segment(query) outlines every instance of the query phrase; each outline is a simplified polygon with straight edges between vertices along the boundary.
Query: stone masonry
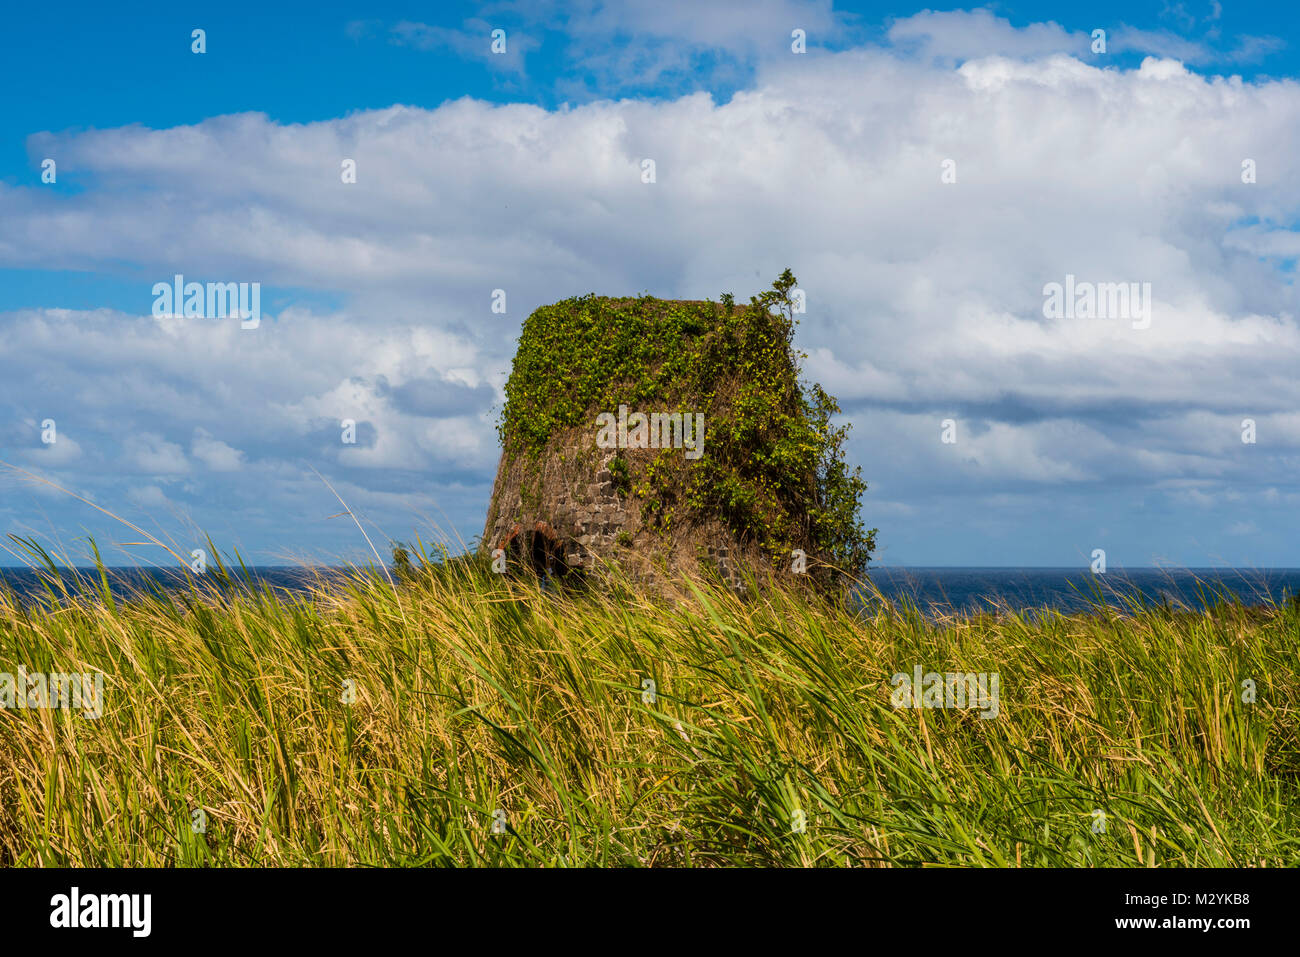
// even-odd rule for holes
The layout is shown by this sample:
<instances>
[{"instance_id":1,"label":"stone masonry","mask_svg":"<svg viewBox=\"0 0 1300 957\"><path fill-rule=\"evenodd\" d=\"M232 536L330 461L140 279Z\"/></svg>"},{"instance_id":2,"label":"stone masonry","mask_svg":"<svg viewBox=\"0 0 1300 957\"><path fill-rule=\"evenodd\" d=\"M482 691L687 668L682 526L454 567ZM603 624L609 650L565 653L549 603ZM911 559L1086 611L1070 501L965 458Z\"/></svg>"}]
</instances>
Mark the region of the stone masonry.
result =
<instances>
[{"instance_id":1,"label":"stone masonry","mask_svg":"<svg viewBox=\"0 0 1300 957\"><path fill-rule=\"evenodd\" d=\"M493 549L502 548L523 555L545 554L557 558L570 568L592 568L601 561L612 559L621 532L631 532L626 502L615 489L611 472L603 465L596 474L594 483L570 485L551 502L545 503L533 515L516 493L512 499L498 502L497 515L487 537Z\"/></svg>"}]
</instances>

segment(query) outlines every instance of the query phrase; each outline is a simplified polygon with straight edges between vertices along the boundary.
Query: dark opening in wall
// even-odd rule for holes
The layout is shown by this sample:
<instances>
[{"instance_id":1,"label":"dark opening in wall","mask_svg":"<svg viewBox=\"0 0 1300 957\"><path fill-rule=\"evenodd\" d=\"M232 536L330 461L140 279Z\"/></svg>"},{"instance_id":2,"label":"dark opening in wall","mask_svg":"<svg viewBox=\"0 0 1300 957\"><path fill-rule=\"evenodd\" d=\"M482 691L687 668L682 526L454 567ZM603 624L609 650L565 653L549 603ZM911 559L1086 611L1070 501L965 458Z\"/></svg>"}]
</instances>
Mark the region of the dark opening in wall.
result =
<instances>
[{"instance_id":1,"label":"dark opening in wall","mask_svg":"<svg viewBox=\"0 0 1300 957\"><path fill-rule=\"evenodd\" d=\"M532 568L540 575L558 577L568 572L568 567L564 560L563 545L553 532L539 528L532 533L531 550Z\"/></svg>"},{"instance_id":2,"label":"dark opening in wall","mask_svg":"<svg viewBox=\"0 0 1300 957\"><path fill-rule=\"evenodd\" d=\"M506 551L510 559L519 568L527 567L540 577L561 578L569 574L571 570L565 558L565 542L546 522L537 522L533 529L528 530L516 525L502 546Z\"/></svg>"}]
</instances>

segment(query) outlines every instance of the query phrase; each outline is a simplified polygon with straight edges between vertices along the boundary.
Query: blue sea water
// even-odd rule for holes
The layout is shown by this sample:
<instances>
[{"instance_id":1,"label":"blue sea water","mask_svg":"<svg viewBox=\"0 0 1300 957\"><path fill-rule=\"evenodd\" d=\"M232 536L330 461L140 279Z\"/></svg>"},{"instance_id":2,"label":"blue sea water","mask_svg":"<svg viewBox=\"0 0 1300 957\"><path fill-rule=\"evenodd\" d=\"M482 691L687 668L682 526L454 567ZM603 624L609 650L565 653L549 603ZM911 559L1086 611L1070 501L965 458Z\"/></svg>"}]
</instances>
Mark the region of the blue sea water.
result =
<instances>
[{"instance_id":1,"label":"blue sea water","mask_svg":"<svg viewBox=\"0 0 1300 957\"><path fill-rule=\"evenodd\" d=\"M1222 600L1239 601L1244 605L1279 604L1300 593L1300 568L1264 569L1200 568L1156 568L1112 569L1096 575L1086 568L928 567L879 567L870 569L869 578L883 596L894 602L909 601L923 611L941 609L967 613L1000 609L1019 611L1050 609L1066 612L1082 610L1102 602L1113 607L1128 608L1143 604L1162 604L1199 610Z\"/></svg>"},{"instance_id":2,"label":"blue sea water","mask_svg":"<svg viewBox=\"0 0 1300 957\"><path fill-rule=\"evenodd\" d=\"M1053 609L1067 612L1084 609L1101 601L1118 608L1140 603L1163 603L1197 610L1220 599L1238 600L1247 605L1282 602L1300 593L1300 569L1176 569L1148 568L1113 570L1099 576L1081 568L1054 568L892 567L873 567L868 574L872 586L893 603L912 603L923 611L946 610L967 613L997 608L1014 610ZM187 581L178 571L159 569L109 568L111 590L118 599L140 591L184 589ZM301 593L320 578L343 573L345 569L268 566L247 569L253 581L278 591ZM45 593L40 574L26 568L0 568L0 581L24 600ZM92 594L100 588L95 569L62 570L61 575L69 590ZM215 585L216 579L210 571L204 581Z\"/></svg>"},{"instance_id":3,"label":"blue sea water","mask_svg":"<svg viewBox=\"0 0 1300 957\"><path fill-rule=\"evenodd\" d=\"M188 589L190 580L215 588L222 588L220 576L211 569L203 576L188 576L176 569L113 567L105 570L114 599L124 599L140 593L148 594L157 590L172 592ZM296 566L266 566L249 568L246 580L243 571L235 569L230 576L257 587L266 586L280 592L303 593L315 582L341 574L347 570L324 567L312 569ZM24 568L0 567L0 587L11 588L21 601L43 596L52 591L58 597L63 589L50 583L52 573ZM58 571L58 579L70 594L94 595L102 590L98 569L93 568L63 568Z\"/></svg>"}]
</instances>

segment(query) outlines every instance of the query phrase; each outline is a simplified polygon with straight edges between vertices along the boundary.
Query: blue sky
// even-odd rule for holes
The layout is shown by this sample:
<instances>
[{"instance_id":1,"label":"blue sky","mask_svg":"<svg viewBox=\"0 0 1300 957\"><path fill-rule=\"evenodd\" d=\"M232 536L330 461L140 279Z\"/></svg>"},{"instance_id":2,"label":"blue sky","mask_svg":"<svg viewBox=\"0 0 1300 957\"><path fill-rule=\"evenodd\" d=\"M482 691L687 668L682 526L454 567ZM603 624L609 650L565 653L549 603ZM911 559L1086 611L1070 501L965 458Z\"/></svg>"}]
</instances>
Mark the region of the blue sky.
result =
<instances>
[{"instance_id":1,"label":"blue sky","mask_svg":"<svg viewBox=\"0 0 1300 957\"><path fill-rule=\"evenodd\" d=\"M887 564L1082 565L1101 546L1112 564L1300 566L1300 340L1293 266L1300 251L1300 92L1293 8L1206 2L929 8L778 0L770 2L311 5L285 13L261 4L17 7L7 12L0 80L10 94L0 115L0 458L28 474L0 470L0 532L34 536L80 559L92 534L113 564L163 560L132 531L29 476L40 476L189 550L204 532L255 562L365 560L365 543L316 473L329 479L379 539L471 540L481 529L497 455L493 425L519 324L536 305L581 293L748 297L789 264L810 298L799 336L808 374L839 396L854 430L849 451L871 486L862 508ZM153 317L151 287L180 271L192 279L262 283L262 326ZM1152 323L1044 317L1043 285L1065 278L1152 284ZM358 421L358 444L339 443L341 419ZM487 308L494 288L510 296L504 317ZM341 183L342 159L357 161L357 183ZM657 182L639 180L644 157L657 160ZM790 51L794 28L807 31L807 54ZM506 54L488 50L495 28L506 30ZM206 53L191 52L192 29L206 30ZM43 159L56 160L57 182L41 182ZM1092 30L1106 30L1107 52L1092 51ZM57 442L40 441L45 419L57 422ZM1244 419L1256 422L1256 442L1241 442ZM955 422L956 442L940 441L945 419ZM1242 183L1243 161L1256 164L1257 181Z\"/></svg>"}]
</instances>

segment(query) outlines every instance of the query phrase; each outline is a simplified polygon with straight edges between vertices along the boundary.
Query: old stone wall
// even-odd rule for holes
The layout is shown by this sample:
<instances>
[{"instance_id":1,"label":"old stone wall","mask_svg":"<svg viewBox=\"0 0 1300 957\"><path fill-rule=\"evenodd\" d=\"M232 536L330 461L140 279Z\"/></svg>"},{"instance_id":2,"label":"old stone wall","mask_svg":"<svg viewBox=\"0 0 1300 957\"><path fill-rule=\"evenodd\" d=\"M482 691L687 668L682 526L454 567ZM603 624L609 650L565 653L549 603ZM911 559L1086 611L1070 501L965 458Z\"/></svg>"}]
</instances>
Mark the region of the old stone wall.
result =
<instances>
[{"instance_id":1,"label":"old stone wall","mask_svg":"<svg viewBox=\"0 0 1300 957\"><path fill-rule=\"evenodd\" d=\"M591 572L615 563L630 582L655 588L667 581L709 572L740 594L746 589L737 563L746 559L730 531L718 520L703 526L675 527L671 536L642 527L642 502L626 483L621 489L610 466L621 453L593 447L589 430L575 429L556 438L546 452L535 460L522 455L501 457L481 544L486 551L505 550L508 567L530 568L539 573Z\"/></svg>"},{"instance_id":2,"label":"old stone wall","mask_svg":"<svg viewBox=\"0 0 1300 957\"><path fill-rule=\"evenodd\" d=\"M556 555L569 568L590 568L613 558L621 540L629 544L639 522L629 511L627 500L616 489L606 459L595 473L593 481L585 481L582 473L566 475L552 497L530 508L516 483L507 476L497 478L500 486L494 495L495 511L490 517L485 539L492 549L503 548L523 559L533 554L536 535L546 539L545 548Z\"/></svg>"}]
</instances>

